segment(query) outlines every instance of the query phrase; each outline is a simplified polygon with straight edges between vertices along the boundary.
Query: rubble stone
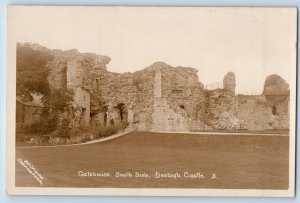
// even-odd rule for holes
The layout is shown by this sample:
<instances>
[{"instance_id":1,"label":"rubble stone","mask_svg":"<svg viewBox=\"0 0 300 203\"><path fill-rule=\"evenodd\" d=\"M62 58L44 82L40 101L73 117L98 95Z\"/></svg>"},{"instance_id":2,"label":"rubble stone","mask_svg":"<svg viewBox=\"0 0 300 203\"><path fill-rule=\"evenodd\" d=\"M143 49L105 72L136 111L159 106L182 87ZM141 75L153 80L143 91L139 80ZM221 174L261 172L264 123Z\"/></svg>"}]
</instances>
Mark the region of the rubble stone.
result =
<instances>
[{"instance_id":1,"label":"rubble stone","mask_svg":"<svg viewBox=\"0 0 300 203\"><path fill-rule=\"evenodd\" d=\"M223 87L224 89L229 91L233 93L234 95L235 93L235 86L236 88L235 76L234 72L229 72L224 76L223 83Z\"/></svg>"},{"instance_id":2,"label":"rubble stone","mask_svg":"<svg viewBox=\"0 0 300 203\"><path fill-rule=\"evenodd\" d=\"M288 85L280 76L272 75L267 78L262 95L235 95L236 82L234 72L229 72L224 77L222 89L206 90L197 75L197 69L189 67L173 67L163 62L157 62L141 70L130 73L118 73L110 72L106 66L111 59L106 56L88 53L80 53L76 50L63 51L52 50L55 59L51 63L52 70L49 79L51 87L74 89L73 117L83 128L112 125L127 125L129 129L143 131L194 131L220 129L236 130L241 129L257 130L264 129L278 129L289 128L289 90Z\"/></svg>"}]
</instances>

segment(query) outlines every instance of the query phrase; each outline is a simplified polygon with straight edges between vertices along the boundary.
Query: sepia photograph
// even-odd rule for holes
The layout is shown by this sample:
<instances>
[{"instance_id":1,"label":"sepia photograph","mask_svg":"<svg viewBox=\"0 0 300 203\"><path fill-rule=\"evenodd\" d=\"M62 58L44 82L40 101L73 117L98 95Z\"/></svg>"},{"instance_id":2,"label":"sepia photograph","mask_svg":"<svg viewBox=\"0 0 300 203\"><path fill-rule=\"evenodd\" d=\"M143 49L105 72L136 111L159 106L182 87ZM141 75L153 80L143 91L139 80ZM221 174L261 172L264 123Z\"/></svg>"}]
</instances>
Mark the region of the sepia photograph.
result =
<instances>
[{"instance_id":1,"label":"sepia photograph","mask_svg":"<svg viewBox=\"0 0 300 203\"><path fill-rule=\"evenodd\" d=\"M174 7L28 6L8 6L7 111L7 192L12 195L115 195L180 196L246 196L293 197L295 180L296 78L297 8L237 7Z\"/></svg>"}]
</instances>

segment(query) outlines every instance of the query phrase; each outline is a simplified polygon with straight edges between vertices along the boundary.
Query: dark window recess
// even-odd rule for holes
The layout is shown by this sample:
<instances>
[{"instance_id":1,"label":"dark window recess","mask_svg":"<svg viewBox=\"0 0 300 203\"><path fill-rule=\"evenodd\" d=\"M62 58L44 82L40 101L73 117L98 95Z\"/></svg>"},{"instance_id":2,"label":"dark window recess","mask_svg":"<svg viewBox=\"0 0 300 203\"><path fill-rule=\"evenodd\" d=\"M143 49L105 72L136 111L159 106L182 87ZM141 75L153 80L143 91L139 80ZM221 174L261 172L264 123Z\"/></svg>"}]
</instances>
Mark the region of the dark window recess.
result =
<instances>
[{"instance_id":1,"label":"dark window recess","mask_svg":"<svg viewBox=\"0 0 300 203\"><path fill-rule=\"evenodd\" d=\"M114 119L110 119L110 124L113 125L115 124Z\"/></svg>"},{"instance_id":2,"label":"dark window recess","mask_svg":"<svg viewBox=\"0 0 300 203\"><path fill-rule=\"evenodd\" d=\"M124 110L125 104L121 103L120 102L117 106L118 111L119 109L119 113L121 121L122 122L123 121L124 113L125 113Z\"/></svg>"},{"instance_id":3,"label":"dark window recess","mask_svg":"<svg viewBox=\"0 0 300 203\"><path fill-rule=\"evenodd\" d=\"M119 109L121 110L119 112L121 121L123 121L123 109Z\"/></svg>"},{"instance_id":4,"label":"dark window recess","mask_svg":"<svg viewBox=\"0 0 300 203\"><path fill-rule=\"evenodd\" d=\"M105 112L104 115L104 123L106 127L107 121L107 112Z\"/></svg>"},{"instance_id":5,"label":"dark window recess","mask_svg":"<svg viewBox=\"0 0 300 203\"><path fill-rule=\"evenodd\" d=\"M275 106L273 106L272 109L272 113L273 115L277 115L277 110Z\"/></svg>"},{"instance_id":6,"label":"dark window recess","mask_svg":"<svg viewBox=\"0 0 300 203\"><path fill-rule=\"evenodd\" d=\"M98 78L95 79L94 88L96 91L100 89L99 88L100 79Z\"/></svg>"}]
</instances>

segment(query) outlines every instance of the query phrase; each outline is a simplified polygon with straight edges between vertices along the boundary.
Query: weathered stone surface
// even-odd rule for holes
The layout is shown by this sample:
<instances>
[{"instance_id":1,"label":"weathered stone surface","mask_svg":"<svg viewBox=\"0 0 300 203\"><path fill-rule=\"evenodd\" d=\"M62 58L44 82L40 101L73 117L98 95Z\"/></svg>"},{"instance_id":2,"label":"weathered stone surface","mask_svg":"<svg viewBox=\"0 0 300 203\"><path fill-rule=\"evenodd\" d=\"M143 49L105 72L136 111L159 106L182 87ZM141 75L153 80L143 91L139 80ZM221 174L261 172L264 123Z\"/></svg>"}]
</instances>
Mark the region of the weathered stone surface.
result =
<instances>
[{"instance_id":1,"label":"weathered stone surface","mask_svg":"<svg viewBox=\"0 0 300 203\"><path fill-rule=\"evenodd\" d=\"M224 77L222 89L206 90L197 75L197 69L189 67L174 67L162 62L157 62L141 70L131 73L115 73L108 71L106 65L112 60L108 57L90 53L80 53L76 50L61 51L57 50L48 50L55 56L50 65L52 69L49 79L50 84L52 88L66 88L74 90L73 116L77 123L87 127L91 126L95 127L116 124L128 125L131 130L148 131L194 131L216 129L229 129L233 130L242 129L256 130L263 129L279 129L288 128L289 122L289 86L280 76L272 75L266 79L263 95L235 95L236 82L234 72L229 72Z\"/></svg>"},{"instance_id":2,"label":"weathered stone surface","mask_svg":"<svg viewBox=\"0 0 300 203\"><path fill-rule=\"evenodd\" d=\"M236 88L235 76L234 72L229 72L224 76L223 83L223 87L224 89L229 91L233 93L234 95L235 93L235 86Z\"/></svg>"},{"instance_id":3,"label":"weathered stone surface","mask_svg":"<svg viewBox=\"0 0 300 203\"><path fill-rule=\"evenodd\" d=\"M272 129L272 126L270 126L269 122L271 119L272 115L272 111L271 107L267 102L264 96L254 96L242 95L238 95L238 110L237 115L240 120L242 124L241 129L255 130Z\"/></svg>"},{"instance_id":4,"label":"weathered stone surface","mask_svg":"<svg viewBox=\"0 0 300 203\"><path fill-rule=\"evenodd\" d=\"M175 112L168 104L166 99L162 97L162 75L160 67L155 70L154 85L154 101L152 117L152 123L151 130L154 131L171 131L175 132L180 131L188 131L187 123L186 119L179 114L175 113Z\"/></svg>"},{"instance_id":5,"label":"weathered stone surface","mask_svg":"<svg viewBox=\"0 0 300 203\"><path fill-rule=\"evenodd\" d=\"M238 118L237 117L237 111L238 113L237 104L237 99L235 95L229 90L225 89L217 89L215 90L211 90L207 92L208 96L207 116L206 117L208 121L209 125L216 129L239 129L240 127L240 123Z\"/></svg>"},{"instance_id":6,"label":"weathered stone surface","mask_svg":"<svg viewBox=\"0 0 300 203\"><path fill-rule=\"evenodd\" d=\"M289 115L285 114L287 115L280 115L282 116L277 115L273 115L271 116L271 120L269 121L269 125L272 126L272 129L289 129Z\"/></svg>"}]
</instances>

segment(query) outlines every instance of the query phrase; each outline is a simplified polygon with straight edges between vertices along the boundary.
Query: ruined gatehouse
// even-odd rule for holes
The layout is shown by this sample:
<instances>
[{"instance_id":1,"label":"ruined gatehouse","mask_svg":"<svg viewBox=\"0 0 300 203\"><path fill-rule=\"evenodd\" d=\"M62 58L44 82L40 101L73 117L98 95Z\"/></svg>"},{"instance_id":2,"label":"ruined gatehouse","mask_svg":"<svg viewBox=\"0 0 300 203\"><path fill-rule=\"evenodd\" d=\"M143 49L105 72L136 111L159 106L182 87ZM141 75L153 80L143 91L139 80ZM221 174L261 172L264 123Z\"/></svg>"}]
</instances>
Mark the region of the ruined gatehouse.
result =
<instances>
[{"instance_id":1,"label":"ruined gatehouse","mask_svg":"<svg viewBox=\"0 0 300 203\"><path fill-rule=\"evenodd\" d=\"M106 66L110 61L110 57L87 53L80 53L76 50L59 51L51 65L52 69L49 81L52 86L74 90L74 101L72 105L75 122L79 126L86 128L98 126L105 126L126 123L127 129L141 131L171 131L176 132L221 129L237 130L242 129L254 130L275 129L289 129L289 86L280 76L272 75L267 78L270 84L264 86L264 92L260 95L237 95L235 91L236 84L234 72L229 72L224 76L223 87L207 91L199 80L197 73L197 69L189 67L173 67L163 62L157 62L141 70L131 73L116 73L108 71ZM280 92L276 86L280 85Z\"/></svg>"}]
</instances>

